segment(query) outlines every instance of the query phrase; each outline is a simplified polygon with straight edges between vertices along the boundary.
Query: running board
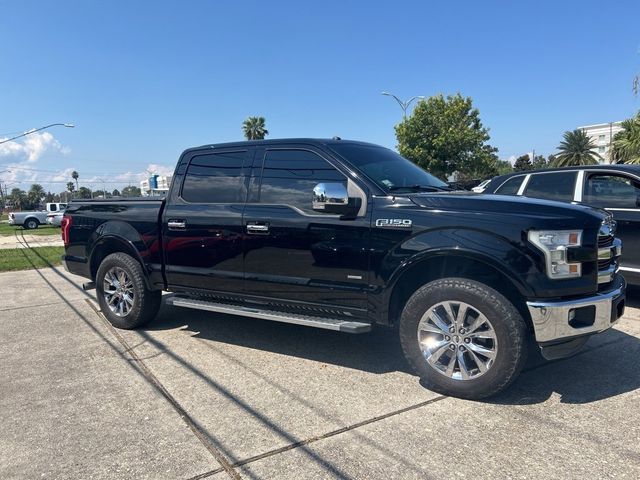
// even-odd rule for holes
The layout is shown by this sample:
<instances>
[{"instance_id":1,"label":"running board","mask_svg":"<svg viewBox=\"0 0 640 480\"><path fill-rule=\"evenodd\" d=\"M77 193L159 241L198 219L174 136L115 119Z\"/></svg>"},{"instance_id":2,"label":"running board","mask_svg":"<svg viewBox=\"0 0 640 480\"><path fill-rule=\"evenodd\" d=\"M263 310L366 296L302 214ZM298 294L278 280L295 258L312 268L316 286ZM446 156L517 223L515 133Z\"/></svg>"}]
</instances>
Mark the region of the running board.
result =
<instances>
[{"instance_id":1,"label":"running board","mask_svg":"<svg viewBox=\"0 0 640 480\"><path fill-rule=\"evenodd\" d=\"M176 296L168 296L165 303L173 306L214 312L255 318L280 322L301 325L349 333L364 333L371 331L371 324L363 322L358 322L350 320L309 316L252 307L212 302Z\"/></svg>"}]
</instances>

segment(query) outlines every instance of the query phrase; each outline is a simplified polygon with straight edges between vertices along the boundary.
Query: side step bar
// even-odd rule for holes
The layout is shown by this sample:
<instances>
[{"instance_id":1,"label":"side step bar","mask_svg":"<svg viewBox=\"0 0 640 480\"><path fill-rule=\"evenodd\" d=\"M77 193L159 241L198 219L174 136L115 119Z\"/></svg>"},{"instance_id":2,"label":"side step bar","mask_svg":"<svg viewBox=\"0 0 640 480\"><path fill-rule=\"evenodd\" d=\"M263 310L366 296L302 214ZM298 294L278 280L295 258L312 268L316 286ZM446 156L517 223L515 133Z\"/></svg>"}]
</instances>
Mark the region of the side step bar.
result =
<instances>
[{"instance_id":1,"label":"side step bar","mask_svg":"<svg viewBox=\"0 0 640 480\"><path fill-rule=\"evenodd\" d=\"M332 330L349 333L364 333L371 331L371 324L367 323L340 319L309 316L252 307L212 302L176 296L167 296L165 302L169 305L180 307L255 318Z\"/></svg>"}]
</instances>

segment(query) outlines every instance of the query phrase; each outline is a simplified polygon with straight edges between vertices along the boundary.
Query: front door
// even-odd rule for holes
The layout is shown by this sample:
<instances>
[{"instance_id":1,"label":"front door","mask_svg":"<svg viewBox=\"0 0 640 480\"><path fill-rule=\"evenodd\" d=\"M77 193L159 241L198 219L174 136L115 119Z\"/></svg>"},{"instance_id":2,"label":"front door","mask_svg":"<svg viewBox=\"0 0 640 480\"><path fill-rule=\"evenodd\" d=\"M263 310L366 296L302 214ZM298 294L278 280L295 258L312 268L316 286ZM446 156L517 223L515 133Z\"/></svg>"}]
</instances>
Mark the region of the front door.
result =
<instances>
[{"instance_id":1,"label":"front door","mask_svg":"<svg viewBox=\"0 0 640 480\"><path fill-rule=\"evenodd\" d=\"M330 163L321 151L306 147L268 148L256 153L249 198L244 214L245 242L245 290L248 295L348 309L365 309L368 280L369 216L366 212L366 198L364 190L348 180L347 175ZM313 187L322 183L342 183L364 200L360 215L355 220L341 220L339 215L314 211L312 207Z\"/></svg>"},{"instance_id":2,"label":"front door","mask_svg":"<svg viewBox=\"0 0 640 480\"><path fill-rule=\"evenodd\" d=\"M182 160L186 168L184 175L173 180L182 184L175 185L163 216L163 233L167 284L174 290L191 289L241 294L243 287L243 266L242 243L243 231L242 214L247 191L251 158L253 150L249 148L237 148L225 150L210 150L193 152L190 158Z\"/></svg>"},{"instance_id":3,"label":"front door","mask_svg":"<svg viewBox=\"0 0 640 480\"><path fill-rule=\"evenodd\" d=\"M583 203L609 210L612 214L617 223L617 236L622 240L623 252L621 259L621 271L627 276L637 276L640 272L640 183L635 179L622 174L608 173L595 173L591 172L586 174L583 196Z\"/></svg>"}]
</instances>

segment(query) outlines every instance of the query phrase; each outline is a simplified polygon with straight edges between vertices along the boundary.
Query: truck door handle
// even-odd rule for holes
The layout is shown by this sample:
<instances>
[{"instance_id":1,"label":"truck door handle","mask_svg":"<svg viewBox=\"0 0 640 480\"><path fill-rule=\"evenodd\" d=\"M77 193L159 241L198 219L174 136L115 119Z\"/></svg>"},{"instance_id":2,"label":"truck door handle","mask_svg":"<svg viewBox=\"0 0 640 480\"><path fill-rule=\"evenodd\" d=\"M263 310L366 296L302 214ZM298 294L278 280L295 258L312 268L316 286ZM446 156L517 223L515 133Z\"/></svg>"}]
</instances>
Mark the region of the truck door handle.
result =
<instances>
[{"instance_id":1,"label":"truck door handle","mask_svg":"<svg viewBox=\"0 0 640 480\"><path fill-rule=\"evenodd\" d=\"M252 234L268 234L269 232L269 223L265 222L259 222L261 223L254 222L250 222L252 223L248 223L246 227L247 233Z\"/></svg>"},{"instance_id":2,"label":"truck door handle","mask_svg":"<svg viewBox=\"0 0 640 480\"><path fill-rule=\"evenodd\" d=\"M187 221L183 220L172 219L168 221L168 229L171 230L185 230L186 228L186 222Z\"/></svg>"}]
</instances>

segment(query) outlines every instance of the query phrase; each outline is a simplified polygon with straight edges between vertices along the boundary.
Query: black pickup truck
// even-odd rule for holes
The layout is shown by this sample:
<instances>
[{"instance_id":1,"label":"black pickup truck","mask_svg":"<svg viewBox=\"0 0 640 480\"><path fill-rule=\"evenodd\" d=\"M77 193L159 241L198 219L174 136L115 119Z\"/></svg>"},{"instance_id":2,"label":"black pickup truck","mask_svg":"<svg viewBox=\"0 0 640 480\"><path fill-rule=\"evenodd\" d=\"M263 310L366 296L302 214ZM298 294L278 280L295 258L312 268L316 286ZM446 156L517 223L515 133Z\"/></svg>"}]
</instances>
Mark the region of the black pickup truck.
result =
<instances>
[{"instance_id":1,"label":"black pickup truck","mask_svg":"<svg viewBox=\"0 0 640 480\"><path fill-rule=\"evenodd\" d=\"M61 226L66 251L63 260L68 271L90 279L85 288L95 287L102 312L117 328L135 328L154 318L160 308L163 291L173 292L164 301L174 306L304 325L354 334L385 326L398 333L406 358L430 389L465 398L484 398L505 388L523 368L528 338L533 337L548 360L571 355L584 345L589 336L609 328L624 312L625 281L617 271L621 248L611 216L602 210L558 202L456 191L391 150L367 143L342 140L292 139L208 145L186 150L178 161L170 191L165 199L80 200L69 203Z\"/></svg>"}]
</instances>

